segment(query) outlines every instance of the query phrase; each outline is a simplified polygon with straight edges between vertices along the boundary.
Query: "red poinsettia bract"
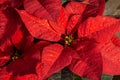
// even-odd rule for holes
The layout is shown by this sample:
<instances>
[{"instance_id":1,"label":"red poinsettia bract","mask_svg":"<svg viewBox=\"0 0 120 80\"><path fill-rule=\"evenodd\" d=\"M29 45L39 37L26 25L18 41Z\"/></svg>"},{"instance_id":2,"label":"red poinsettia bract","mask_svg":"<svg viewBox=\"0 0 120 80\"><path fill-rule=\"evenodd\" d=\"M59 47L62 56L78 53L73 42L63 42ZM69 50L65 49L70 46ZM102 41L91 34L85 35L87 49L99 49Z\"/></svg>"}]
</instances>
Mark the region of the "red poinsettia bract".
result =
<instances>
[{"instance_id":1,"label":"red poinsettia bract","mask_svg":"<svg viewBox=\"0 0 120 80\"><path fill-rule=\"evenodd\" d=\"M1 59L0 66L3 67L6 62L10 59L12 59L12 62L6 66L2 69L1 68L1 73L5 73L1 75L1 79L8 78L19 80L23 79L23 78L27 80L31 78L32 80L32 78L36 80L44 80L65 67L67 67L74 73L80 76L90 78L88 79L95 80L100 80L103 72L107 74L114 75L119 75L120 73L120 69L119 65L120 59L119 60L120 55L119 46L119 38L115 36L118 31L119 31L120 26L120 20L109 17L103 16L98 16L103 13L104 7L104 0L86 0L88 3L71 1L64 7L61 6L61 1L59 0L55 1L51 0L43 0L45 1L35 0L30 1L28 0L24 0L24 6L25 10L20 10L16 9L20 16L27 29L28 30L24 30L23 31L23 27L19 28L22 30L14 30L13 33L10 33L10 36L12 36L12 41L10 41L15 47L20 55L21 56L19 56L16 51L13 57L10 53L10 55L4 55L0 54ZM3 53L6 48L3 48L10 45L12 45L7 43L7 42L1 45L4 47L1 47L1 53ZM31 43L34 41L33 40L32 36L36 38L39 39L44 40L39 42L36 43ZM51 43L44 41L45 40L50 41ZM1 11L1 15L5 15ZM29 31L30 35L29 33L25 31ZM4 34L2 33L0 34L0 35ZM6 45L4 46L4 44L8 44ZM32 35L31 37L30 34ZM5 75L8 74L7 76Z\"/></svg>"},{"instance_id":2,"label":"red poinsettia bract","mask_svg":"<svg viewBox=\"0 0 120 80\"><path fill-rule=\"evenodd\" d=\"M3 55L4 59L4 63L0 64L0 79L4 79L11 80L9 79L20 80L24 80L22 79L27 80L32 79L37 80L38 78L36 72L36 67L39 60L41 59L40 56L42 48L43 47L47 45L49 45L49 43L47 42L40 42L36 44L33 44L33 37L31 36L30 35L27 31L23 25L22 27L15 32L12 37L10 41L12 45L11 47L12 49L11 54L6 53L8 54L6 55L9 55L9 60L8 58L6 62L5 60L6 60L5 56L6 58L5 54ZM5 49L8 51L7 49L9 49L6 45L5 48L3 46L1 47ZM0 57L1 59L1 55Z\"/></svg>"},{"instance_id":3,"label":"red poinsettia bract","mask_svg":"<svg viewBox=\"0 0 120 80\"><path fill-rule=\"evenodd\" d=\"M56 72L60 71L62 69L67 66L69 67L71 71L81 76L89 78L93 80L100 80L101 78L102 71L103 71L108 74L119 74L119 71L115 73L111 71L112 72L108 71L112 66L114 70L116 65L113 66L109 64L109 66L107 69L106 65L108 57L104 57L109 54L105 48L113 48L105 44L110 44L112 38L116 33L119 28L119 20L113 18L100 16L88 18L88 17L93 16L97 16L95 15L101 14L103 6L101 2L100 3L100 7L101 7L100 11L97 7L93 8L93 11L95 8L99 10L95 13L89 15L89 9L88 12L84 10L87 10L86 4L74 2L69 2L65 8L61 8L61 11L59 15L57 23L52 21L45 18L45 19L38 18L38 16L34 14L35 15L32 15L23 10L22 11L18 10L17 10L31 35L37 38L45 40L59 42L55 44L51 44L51 45L44 48L42 54L42 59L40 63L37 68L37 73L39 74L39 78L41 79L45 79L47 78ZM78 8L78 12L76 8L81 5L81 6L83 6ZM113 64L112 63L110 57L109 63ZM114 55L114 52L110 53ZM91 5L87 5L89 6L93 5L92 3ZM77 33L76 35L77 31L78 29L78 35ZM91 10L90 13L92 13ZM88 19L88 20L85 19L89 18ZM110 31L113 30L112 32ZM109 34L110 36L107 35Z\"/></svg>"}]
</instances>

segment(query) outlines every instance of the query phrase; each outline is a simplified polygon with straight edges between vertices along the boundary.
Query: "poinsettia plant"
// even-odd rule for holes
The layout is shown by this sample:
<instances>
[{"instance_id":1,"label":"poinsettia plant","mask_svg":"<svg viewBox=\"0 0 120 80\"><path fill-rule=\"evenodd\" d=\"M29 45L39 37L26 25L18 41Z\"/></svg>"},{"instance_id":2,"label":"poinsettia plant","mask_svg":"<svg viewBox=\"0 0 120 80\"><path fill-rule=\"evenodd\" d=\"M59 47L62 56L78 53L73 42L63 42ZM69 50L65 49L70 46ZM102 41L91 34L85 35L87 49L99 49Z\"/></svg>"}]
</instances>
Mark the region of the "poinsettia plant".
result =
<instances>
[{"instance_id":1,"label":"poinsettia plant","mask_svg":"<svg viewBox=\"0 0 120 80\"><path fill-rule=\"evenodd\" d=\"M116 35L120 29L120 20L110 17L106 16L102 16L104 9L105 0L70 0L63 4L61 0L1 0L0 3L0 32L0 75L0 79L3 80L32 80L45 80L57 72L60 71L66 67L72 72L77 75L81 77L85 77L91 80L101 80L102 73L110 75L120 75L120 65L119 67L120 60L119 39Z\"/></svg>"}]
</instances>

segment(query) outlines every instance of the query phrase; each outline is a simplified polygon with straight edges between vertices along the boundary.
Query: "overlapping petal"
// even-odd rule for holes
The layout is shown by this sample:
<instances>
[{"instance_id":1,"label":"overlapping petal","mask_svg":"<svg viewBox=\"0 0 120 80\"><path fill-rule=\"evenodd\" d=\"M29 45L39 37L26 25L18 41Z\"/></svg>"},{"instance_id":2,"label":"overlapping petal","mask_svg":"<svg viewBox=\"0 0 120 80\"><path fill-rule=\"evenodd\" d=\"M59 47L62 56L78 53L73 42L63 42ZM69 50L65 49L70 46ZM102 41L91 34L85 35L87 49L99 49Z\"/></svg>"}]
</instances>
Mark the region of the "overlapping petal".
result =
<instances>
[{"instance_id":1,"label":"overlapping petal","mask_svg":"<svg viewBox=\"0 0 120 80\"><path fill-rule=\"evenodd\" d=\"M24 0L24 4L25 10L17 10L15 11L12 7L17 8L21 6L23 0L8 0L12 3L10 3L11 7L5 7L4 9L0 11L1 18L0 21L0 46L0 75L1 73L0 79L5 79L23 80L23 79L27 80L31 79L40 80L44 80L51 76L53 74L59 71L64 68L64 67L69 66L70 70L74 72L76 74L83 77L86 77L92 80L100 80L102 72L102 64L104 73L114 75L112 74L119 75L120 73L120 69L119 65L120 61L119 56L120 58L119 44L120 42L118 37L114 36L119 30L120 24L120 20L119 20L109 17L96 16L102 14L104 9L104 0L85 0L89 2L87 3L75 2L70 2L65 6L65 10L61 5L61 0L34 0L28 1L30 0ZM68 48L65 44L61 44L65 42L60 42L61 37L62 33L65 37L65 35L72 35L75 39ZM10 57L12 52L14 54L13 48L13 44L15 46L19 53L20 53L20 57L16 60L14 60L5 66L3 65L12 57ZM49 42L45 41L41 41L39 42L33 43L33 37L39 39L51 41L55 41L55 42L59 41L60 43L53 44ZM7 40L12 36L12 46L7 44ZM78 34L79 38L77 38L77 35L72 34L73 32L77 30L78 28ZM25 25L18 29L21 25L21 23L20 16ZM1 0L0 4L5 2L7 0ZM10 54L2 54L6 52L10 53ZM90 18L87 20L85 19Z\"/></svg>"},{"instance_id":2,"label":"overlapping petal","mask_svg":"<svg viewBox=\"0 0 120 80\"><path fill-rule=\"evenodd\" d=\"M86 8L83 13L82 17L84 17L82 19L83 21L87 19L88 18L93 16L94 17L98 15L102 15L104 11L105 1L106 0L85 0L89 2L89 3L86 7Z\"/></svg>"},{"instance_id":3,"label":"overlapping petal","mask_svg":"<svg viewBox=\"0 0 120 80\"><path fill-rule=\"evenodd\" d=\"M45 47L43 46L50 44L46 42L40 42L36 44L35 44L30 47L28 47L30 48L25 50L27 51L19 51L22 52L22 56L18 57L18 59L11 62L6 66L7 70L7 72L12 73L11 76L15 77L14 78L14 80L17 76L19 76L17 77L26 75L31 74L35 74L37 77L36 72L36 68L37 64L41 59L41 53L40 49L43 49L40 47ZM46 44L43 44L44 43Z\"/></svg>"},{"instance_id":4,"label":"overlapping petal","mask_svg":"<svg viewBox=\"0 0 120 80\"><path fill-rule=\"evenodd\" d=\"M98 47L97 49L97 44L94 40L84 39L84 40L79 42L78 40L76 44L76 42L73 44L73 48L76 50L80 57L78 60L73 60L70 66L69 65L70 70L74 72L76 74L82 77L86 77L92 80L99 80L101 79L102 69L102 59L101 52L100 54Z\"/></svg>"},{"instance_id":5,"label":"overlapping petal","mask_svg":"<svg viewBox=\"0 0 120 80\"><path fill-rule=\"evenodd\" d=\"M85 20L89 17L96 16L100 14L101 15L102 14L104 10L104 6L105 2L104 0L87 0L85 1L89 3L75 2L71 2L67 4L65 8L66 8L66 9L69 13L69 14L73 15L71 14L79 14L83 17L81 17L83 22Z\"/></svg>"},{"instance_id":6,"label":"overlapping petal","mask_svg":"<svg viewBox=\"0 0 120 80\"><path fill-rule=\"evenodd\" d=\"M3 80L10 80L11 76L12 73L7 72L6 67L2 69L0 69L0 79Z\"/></svg>"},{"instance_id":7,"label":"overlapping petal","mask_svg":"<svg viewBox=\"0 0 120 80\"><path fill-rule=\"evenodd\" d=\"M112 40L112 43L115 43L113 44L119 47L120 47L120 39L118 35L117 37L117 34L113 36L111 40ZM118 32L118 34L119 34L119 33Z\"/></svg>"},{"instance_id":8,"label":"overlapping petal","mask_svg":"<svg viewBox=\"0 0 120 80\"><path fill-rule=\"evenodd\" d=\"M38 64L37 68L36 69L40 79L44 80L45 79L49 77L53 74L59 71L70 64L73 58L78 58L79 57L76 52L69 47L67 47L63 49L63 47L61 45L57 44L53 44L49 46L48 46L43 49L42 58L42 62Z\"/></svg>"},{"instance_id":9,"label":"overlapping petal","mask_svg":"<svg viewBox=\"0 0 120 80\"><path fill-rule=\"evenodd\" d=\"M18 8L23 4L23 0L9 0L12 7L17 8Z\"/></svg>"},{"instance_id":10,"label":"overlapping petal","mask_svg":"<svg viewBox=\"0 0 120 80\"><path fill-rule=\"evenodd\" d=\"M33 64L32 66L28 64L25 60L21 59L17 59L19 60L16 60L10 63L7 67L7 71L10 73L13 73L11 74L15 76L18 75L23 75L33 73L35 73L35 68L34 70L35 65Z\"/></svg>"},{"instance_id":11,"label":"overlapping petal","mask_svg":"<svg viewBox=\"0 0 120 80\"><path fill-rule=\"evenodd\" d=\"M17 49L24 50L30 47L33 43L33 39L34 39L29 33L25 27L26 26L22 26L20 29L16 30L16 31L11 38L12 38L12 42Z\"/></svg>"},{"instance_id":12,"label":"overlapping petal","mask_svg":"<svg viewBox=\"0 0 120 80\"><path fill-rule=\"evenodd\" d=\"M94 18L90 17L92 18L90 18L82 24L81 25L79 28L78 33L79 37L82 37L87 36L87 37L96 39L97 42L99 42L103 43L109 40L111 40L111 39L113 36L114 35L117 33L120 28L120 20L114 18L103 16L98 16Z\"/></svg>"},{"instance_id":13,"label":"overlapping petal","mask_svg":"<svg viewBox=\"0 0 120 80\"><path fill-rule=\"evenodd\" d=\"M33 74L26 74L28 75L18 76L13 77L14 80L38 80L38 79L37 75Z\"/></svg>"},{"instance_id":14,"label":"overlapping petal","mask_svg":"<svg viewBox=\"0 0 120 80\"><path fill-rule=\"evenodd\" d=\"M5 41L7 40L5 39L9 39L21 25L21 21L19 16L16 11L12 8L8 8L5 10L0 10L0 45Z\"/></svg>"},{"instance_id":15,"label":"overlapping petal","mask_svg":"<svg viewBox=\"0 0 120 80\"><path fill-rule=\"evenodd\" d=\"M83 13L85 9L88 4L81 3L77 2L69 2L66 6L65 8L66 10L69 14L70 15L74 14L78 14L82 15L82 13Z\"/></svg>"},{"instance_id":16,"label":"overlapping petal","mask_svg":"<svg viewBox=\"0 0 120 80\"><path fill-rule=\"evenodd\" d=\"M60 14L57 19L57 22L60 27L64 29L64 34L69 20L69 15L67 11L63 8L62 8L60 12Z\"/></svg>"},{"instance_id":17,"label":"overlapping petal","mask_svg":"<svg viewBox=\"0 0 120 80\"><path fill-rule=\"evenodd\" d=\"M59 15L62 3L61 0L25 0L24 2L24 6L27 12L28 12L33 15L39 17L37 18L49 19L47 20L52 20L56 21L58 16Z\"/></svg>"},{"instance_id":18,"label":"overlapping petal","mask_svg":"<svg viewBox=\"0 0 120 80\"><path fill-rule=\"evenodd\" d=\"M81 16L79 15L74 15L70 17L69 20L68 24L67 25L67 30L66 28L67 35L73 34L77 29L78 27L76 26L78 26L80 22L79 23Z\"/></svg>"},{"instance_id":19,"label":"overlapping petal","mask_svg":"<svg viewBox=\"0 0 120 80\"><path fill-rule=\"evenodd\" d=\"M109 41L104 44L99 46L102 56L103 60L103 72L110 75L119 75L120 73L120 63L119 65L120 61L120 48L119 50L120 47L116 46L112 41Z\"/></svg>"},{"instance_id":20,"label":"overlapping petal","mask_svg":"<svg viewBox=\"0 0 120 80\"><path fill-rule=\"evenodd\" d=\"M45 79L52 74L48 75L47 75L50 69L57 59L61 54L61 53L63 49L63 47L61 45L57 44L52 44L54 45L50 45L46 47L43 49L42 58L42 62L39 66L38 64L37 71L38 74L40 78L41 76L41 79Z\"/></svg>"},{"instance_id":21,"label":"overlapping petal","mask_svg":"<svg viewBox=\"0 0 120 80\"><path fill-rule=\"evenodd\" d=\"M58 31L54 29L62 29L53 22L49 21L45 19L41 19L36 17L29 14L25 11L21 10L23 11L18 11L20 15L28 30L31 34L33 36L40 39L43 39L52 41L56 41L60 40L61 32L55 32Z\"/></svg>"},{"instance_id":22,"label":"overlapping petal","mask_svg":"<svg viewBox=\"0 0 120 80\"><path fill-rule=\"evenodd\" d=\"M78 33L79 37L87 36L87 37L95 39L98 43L99 45L97 47L101 54L103 61L103 72L107 74L116 75L120 74L119 69L119 54L120 56L119 52L120 54L119 49L119 39L116 35L116 32L117 34L120 28L120 21L117 19L116 19L109 17L98 16L95 18L89 18L88 21L85 22L85 25L83 22L82 26L79 27L79 31Z\"/></svg>"},{"instance_id":23,"label":"overlapping petal","mask_svg":"<svg viewBox=\"0 0 120 80\"><path fill-rule=\"evenodd\" d=\"M24 0L0 0L0 8L4 6L4 8L5 8L9 6L9 7L18 8L22 5L23 1Z\"/></svg>"},{"instance_id":24,"label":"overlapping petal","mask_svg":"<svg viewBox=\"0 0 120 80\"><path fill-rule=\"evenodd\" d=\"M3 68L10 59L11 54L12 55L14 48L13 50L13 46L10 41L10 40L5 41L7 42L3 42L5 43L1 45L0 48L0 68Z\"/></svg>"}]
</instances>

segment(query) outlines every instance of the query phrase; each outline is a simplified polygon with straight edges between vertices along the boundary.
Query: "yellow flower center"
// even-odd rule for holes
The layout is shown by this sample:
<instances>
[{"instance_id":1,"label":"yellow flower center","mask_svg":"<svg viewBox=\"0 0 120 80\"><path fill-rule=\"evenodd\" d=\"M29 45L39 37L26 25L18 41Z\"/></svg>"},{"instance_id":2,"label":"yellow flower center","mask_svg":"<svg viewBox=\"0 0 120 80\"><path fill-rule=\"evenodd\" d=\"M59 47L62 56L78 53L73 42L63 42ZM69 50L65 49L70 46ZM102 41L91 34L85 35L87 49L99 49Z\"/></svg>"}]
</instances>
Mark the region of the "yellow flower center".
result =
<instances>
[{"instance_id":1,"label":"yellow flower center","mask_svg":"<svg viewBox=\"0 0 120 80\"><path fill-rule=\"evenodd\" d=\"M12 61L16 60L20 58L20 55L17 51L11 58Z\"/></svg>"},{"instance_id":2,"label":"yellow flower center","mask_svg":"<svg viewBox=\"0 0 120 80\"><path fill-rule=\"evenodd\" d=\"M71 44L73 41L73 37L69 35L70 36L65 36L65 45L71 45Z\"/></svg>"}]
</instances>

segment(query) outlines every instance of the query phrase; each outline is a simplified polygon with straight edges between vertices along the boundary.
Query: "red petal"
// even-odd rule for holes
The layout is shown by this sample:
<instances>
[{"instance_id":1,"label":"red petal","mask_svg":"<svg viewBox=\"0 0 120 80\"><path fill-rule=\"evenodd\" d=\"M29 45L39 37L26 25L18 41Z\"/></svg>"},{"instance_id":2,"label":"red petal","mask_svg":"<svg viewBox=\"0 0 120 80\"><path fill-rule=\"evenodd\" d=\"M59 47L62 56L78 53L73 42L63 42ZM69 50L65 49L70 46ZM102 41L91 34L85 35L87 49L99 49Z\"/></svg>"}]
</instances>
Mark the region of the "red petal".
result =
<instances>
[{"instance_id":1,"label":"red petal","mask_svg":"<svg viewBox=\"0 0 120 80\"><path fill-rule=\"evenodd\" d=\"M11 73L7 72L6 68L2 68L1 70L0 68L0 80L10 80L11 77Z\"/></svg>"},{"instance_id":2,"label":"red petal","mask_svg":"<svg viewBox=\"0 0 120 80\"><path fill-rule=\"evenodd\" d=\"M16 33L15 32L18 28L19 26L20 28L21 24L20 18L17 13L13 8L8 8L5 10L0 10L0 19L1 17L0 22L0 44L1 44L7 39L9 38L14 34L12 33Z\"/></svg>"},{"instance_id":3,"label":"red petal","mask_svg":"<svg viewBox=\"0 0 120 80\"><path fill-rule=\"evenodd\" d=\"M114 35L111 40L112 40L112 41L114 44L115 45L119 47L120 47L120 38L116 35Z\"/></svg>"},{"instance_id":4,"label":"red petal","mask_svg":"<svg viewBox=\"0 0 120 80\"><path fill-rule=\"evenodd\" d=\"M5 64L8 60L9 62L10 56L1 56L1 51L0 53L0 68L2 68Z\"/></svg>"},{"instance_id":5,"label":"red petal","mask_svg":"<svg viewBox=\"0 0 120 80\"><path fill-rule=\"evenodd\" d=\"M5 0L0 0L0 4L2 4L7 1Z\"/></svg>"},{"instance_id":6,"label":"red petal","mask_svg":"<svg viewBox=\"0 0 120 80\"><path fill-rule=\"evenodd\" d=\"M26 74L28 75L18 76L14 76L14 80L38 80L37 75L33 74Z\"/></svg>"},{"instance_id":7,"label":"red petal","mask_svg":"<svg viewBox=\"0 0 120 80\"><path fill-rule=\"evenodd\" d=\"M67 47L68 48L64 48L61 54L55 62L51 67L46 76L46 78L50 77L52 75L57 72L61 70L65 67L69 65L70 65L71 62L73 58L78 58L78 57L77 53L73 50L71 48Z\"/></svg>"},{"instance_id":8,"label":"red petal","mask_svg":"<svg viewBox=\"0 0 120 80\"><path fill-rule=\"evenodd\" d=\"M81 15L84 11L87 5L87 4L80 3L78 2L69 2L66 6L65 8L68 12L70 14L80 14Z\"/></svg>"},{"instance_id":9,"label":"red petal","mask_svg":"<svg viewBox=\"0 0 120 80\"><path fill-rule=\"evenodd\" d=\"M62 35L60 34L65 34L65 30L66 26L63 26L59 25L59 21L57 24L55 22L49 21L49 23L51 27L54 31L56 31L57 34Z\"/></svg>"},{"instance_id":10,"label":"red petal","mask_svg":"<svg viewBox=\"0 0 120 80\"><path fill-rule=\"evenodd\" d=\"M44 62L40 63L37 67L37 71L40 76L39 76L41 79L45 79L49 77L55 73L61 70L62 69L70 64L73 58L78 58L78 56L75 51L68 47L67 47L62 50L62 52L60 50L61 54L59 54L57 53L55 54L55 52L53 52L57 50L50 51L47 53L46 54L44 53L42 53L46 55L47 54L47 59L45 55L45 59L43 58L44 59ZM60 46L58 44L54 44L54 45L49 46L49 49L51 46L53 46L57 48L57 46ZM59 55L59 56L56 56L57 58L55 58L55 56L51 56L54 53L55 55ZM48 49L47 49L48 47L46 48L44 48L48 50ZM50 54L52 52L52 54ZM54 58L53 57L54 57Z\"/></svg>"},{"instance_id":11,"label":"red petal","mask_svg":"<svg viewBox=\"0 0 120 80\"><path fill-rule=\"evenodd\" d=\"M40 45L34 45L34 46L27 50L23 53L24 58L24 62L25 60L29 65L31 68L32 66L35 67L35 65L36 65L39 60L40 62L41 56L41 54L39 48L40 50Z\"/></svg>"},{"instance_id":12,"label":"red petal","mask_svg":"<svg viewBox=\"0 0 120 80\"><path fill-rule=\"evenodd\" d=\"M1 52L0 53L0 69L4 67L5 67L5 65L10 59L10 55L7 55Z\"/></svg>"},{"instance_id":13,"label":"red petal","mask_svg":"<svg viewBox=\"0 0 120 80\"><path fill-rule=\"evenodd\" d=\"M97 42L106 42L106 41L111 39L113 35L115 35L118 31L120 28L120 21L117 19L116 19L109 17L98 16L95 18L90 18L79 27L78 33L79 37L90 36L88 37L96 39Z\"/></svg>"},{"instance_id":14,"label":"red petal","mask_svg":"<svg viewBox=\"0 0 120 80\"><path fill-rule=\"evenodd\" d=\"M43 49L42 58L42 64L37 67L37 72L39 76L43 79L45 79L49 76L51 76L49 75L51 74L47 75L49 71L55 62L61 54L61 53L63 49L64 48L60 45L58 44L54 44L49 46L48 46ZM56 64L56 66L57 66L57 65ZM53 72L54 72L54 71L53 70ZM46 76L47 76L47 77L46 78Z\"/></svg>"},{"instance_id":15,"label":"red petal","mask_svg":"<svg viewBox=\"0 0 120 80\"><path fill-rule=\"evenodd\" d=\"M63 7L60 12L60 14L58 18L58 24L60 27L64 29L64 34L68 23L68 20L69 16L67 12Z\"/></svg>"},{"instance_id":16,"label":"red petal","mask_svg":"<svg viewBox=\"0 0 120 80\"><path fill-rule=\"evenodd\" d=\"M67 33L68 35L73 33L73 31L74 33L77 28L76 25L80 23L77 23L80 21L80 17L82 16L79 15L74 15L70 17L67 27Z\"/></svg>"},{"instance_id":17,"label":"red petal","mask_svg":"<svg viewBox=\"0 0 120 80\"><path fill-rule=\"evenodd\" d=\"M50 43L45 41L41 41L38 43L33 45L23 53L24 59L24 60L32 65L35 63L38 63L36 62L41 60L43 48L49 45L50 45ZM32 64L32 62L33 62L33 63Z\"/></svg>"},{"instance_id":18,"label":"red petal","mask_svg":"<svg viewBox=\"0 0 120 80\"><path fill-rule=\"evenodd\" d=\"M23 75L33 73L35 73L35 65L33 63L33 66L29 66L29 62L28 64L25 60L21 59L17 59L19 60L16 60L10 63L7 67L7 71L13 74L14 75Z\"/></svg>"},{"instance_id":19,"label":"red petal","mask_svg":"<svg viewBox=\"0 0 120 80\"><path fill-rule=\"evenodd\" d=\"M101 79L102 69L102 59L101 55L99 51L96 47L96 43L95 45L94 41L89 40L85 40L85 41L80 42L76 44L78 46L75 48L79 54L80 58L79 60L73 60L70 66L69 67L71 70L72 71L76 74L82 77L86 77L91 79L92 80L99 80Z\"/></svg>"},{"instance_id":20,"label":"red petal","mask_svg":"<svg viewBox=\"0 0 120 80\"><path fill-rule=\"evenodd\" d=\"M120 47L116 46L110 41L108 42L107 42L104 44L99 46L102 54L103 62L103 72L107 74L114 75L119 75L120 73L120 48L119 50Z\"/></svg>"},{"instance_id":21,"label":"red petal","mask_svg":"<svg viewBox=\"0 0 120 80\"><path fill-rule=\"evenodd\" d=\"M40 42L38 43L33 45L24 51L20 51L22 52L22 56L18 59L10 63L7 67L7 71L9 72L13 72L13 75L23 75L28 74L35 73L36 70L35 69L38 62L39 60L40 62L41 56L41 51L40 50L44 47L50 44L51 43L45 42Z\"/></svg>"},{"instance_id":22,"label":"red petal","mask_svg":"<svg viewBox=\"0 0 120 80\"><path fill-rule=\"evenodd\" d=\"M28 30L31 34L33 36L37 38L48 40L53 41L58 41L60 39L60 35L62 34L57 33L52 27L47 20L40 19L31 15L24 11L19 11L21 10L18 11L20 15Z\"/></svg>"},{"instance_id":23,"label":"red petal","mask_svg":"<svg viewBox=\"0 0 120 80\"><path fill-rule=\"evenodd\" d=\"M22 5L23 1L24 0L9 0L11 4L12 7L17 8L18 8Z\"/></svg>"},{"instance_id":24,"label":"red petal","mask_svg":"<svg viewBox=\"0 0 120 80\"><path fill-rule=\"evenodd\" d=\"M28 48L32 45L33 39L33 37L32 37L24 26L23 26L15 32L12 37L12 42L15 46L16 48L20 50L24 50Z\"/></svg>"},{"instance_id":25,"label":"red petal","mask_svg":"<svg viewBox=\"0 0 120 80\"><path fill-rule=\"evenodd\" d=\"M24 0L0 0L0 8L4 7L3 8L3 9L9 7L7 6L11 7L18 8L22 5L23 1Z\"/></svg>"},{"instance_id":26,"label":"red petal","mask_svg":"<svg viewBox=\"0 0 120 80\"><path fill-rule=\"evenodd\" d=\"M45 47L49 45L51 45L51 43L47 41L41 41L34 45L35 48L39 48L40 52L42 53L42 52L44 48Z\"/></svg>"},{"instance_id":27,"label":"red petal","mask_svg":"<svg viewBox=\"0 0 120 80\"><path fill-rule=\"evenodd\" d=\"M5 43L0 46L0 51L6 53L4 54L11 55L13 52L13 46L10 40L8 40L4 42Z\"/></svg>"},{"instance_id":28,"label":"red petal","mask_svg":"<svg viewBox=\"0 0 120 80\"><path fill-rule=\"evenodd\" d=\"M68 5L66 7L67 11L71 14L78 14L82 15L83 18L81 19L85 20L89 17L93 16L97 16L99 13L101 15L102 14L104 10L104 6L105 2L104 0L85 0L90 3L88 4L87 4L79 2L72 2L68 3Z\"/></svg>"},{"instance_id":29,"label":"red petal","mask_svg":"<svg viewBox=\"0 0 120 80\"><path fill-rule=\"evenodd\" d=\"M25 0L24 5L25 9L31 14L32 14L40 18L48 19L51 20L55 20L53 21L57 20L57 18L60 12L61 6L62 8L61 4L61 0L34 0L28 1L30 0Z\"/></svg>"},{"instance_id":30,"label":"red petal","mask_svg":"<svg viewBox=\"0 0 120 80\"><path fill-rule=\"evenodd\" d=\"M83 21L87 19L89 17L100 15L102 15L104 11L105 1L106 0L85 0L89 2L89 3L86 7L82 16L83 16Z\"/></svg>"},{"instance_id":31,"label":"red petal","mask_svg":"<svg viewBox=\"0 0 120 80\"><path fill-rule=\"evenodd\" d=\"M35 73L36 72L35 68L36 70L36 65L37 65L40 60L41 62L41 58L42 54L41 56L42 52L42 49L46 46L50 45L50 43L45 41L41 41L38 43L33 45L23 53L23 63L22 61L23 65L24 66L19 65L17 66L21 66L23 69L25 65L27 69L27 65L28 66L30 67L25 71L28 73L34 72ZM22 71L21 73L25 74L24 73L24 71L20 70L20 69L18 70ZM17 71L15 72L20 74L20 72L19 71ZM16 66L18 65L13 65ZM27 72L27 70L28 70L28 71Z\"/></svg>"},{"instance_id":32,"label":"red petal","mask_svg":"<svg viewBox=\"0 0 120 80\"><path fill-rule=\"evenodd\" d=\"M3 42L5 43L0 46L0 68L4 67L6 63L10 60L10 57L13 53L13 47L10 41L8 39L6 42Z\"/></svg>"}]
</instances>

